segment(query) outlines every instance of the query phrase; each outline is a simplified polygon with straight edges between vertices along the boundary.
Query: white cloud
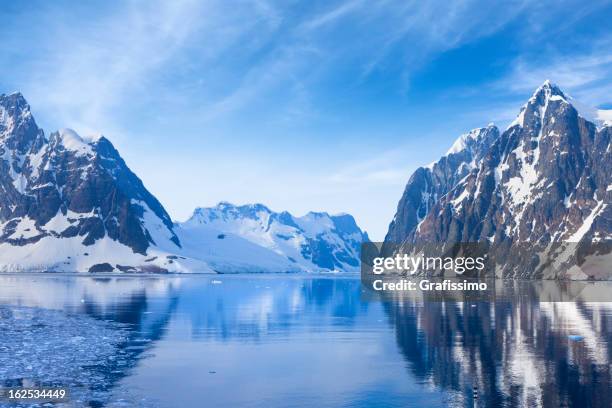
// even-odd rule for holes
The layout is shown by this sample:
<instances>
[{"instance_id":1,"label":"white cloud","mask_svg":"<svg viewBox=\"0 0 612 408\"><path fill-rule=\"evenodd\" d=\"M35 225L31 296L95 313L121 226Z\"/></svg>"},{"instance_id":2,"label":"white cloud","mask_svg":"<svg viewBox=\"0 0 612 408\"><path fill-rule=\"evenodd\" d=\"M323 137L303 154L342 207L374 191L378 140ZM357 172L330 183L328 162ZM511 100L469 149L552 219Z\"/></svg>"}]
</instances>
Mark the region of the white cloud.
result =
<instances>
[{"instance_id":1,"label":"white cloud","mask_svg":"<svg viewBox=\"0 0 612 408\"><path fill-rule=\"evenodd\" d=\"M163 2L145 7L128 6L121 15L114 15L92 23L87 30L76 29L64 20L51 25L52 35L48 39L51 52L47 55L45 61L34 68L34 77L25 90L28 97L35 100L39 109L49 111L71 126L81 128L101 127L111 125L109 110L124 100L127 91L146 83L146 75L165 62L182 43L198 15L192 12L193 4L188 2Z\"/></svg>"},{"instance_id":2,"label":"white cloud","mask_svg":"<svg viewBox=\"0 0 612 408\"><path fill-rule=\"evenodd\" d=\"M415 1L401 2L402 6L391 10L383 10L389 19L380 42L376 45L371 59L364 64L364 76L368 76L380 66L385 64L390 53L395 49L402 50L404 64L403 69L406 78L427 61L444 52L493 34L501 29L520 14L526 6L525 2L494 3L467 0L450 2L442 1Z\"/></svg>"},{"instance_id":3,"label":"white cloud","mask_svg":"<svg viewBox=\"0 0 612 408\"><path fill-rule=\"evenodd\" d=\"M612 55L598 53L565 57L557 59L547 59L543 65L536 65L523 59L516 60L511 75L499 82L499 88L520 92L536 89L546 78L570 89L576 89L593 84L603 79L608 79L612 69Z\"/></svg>"},{"instance_id":4,"label":"white cloud","mask_svg":"<svg viewBox=\"0 0 612 408\"><path fill-rule=\"evenodd\" d=\"M54 14L45 8L42 20L49 27L47 36L34 40L43 42L34 48L43 55L23 61L25 74L23 91L36 107L57 122L65 123L82 131L108 131L118 125L117 112L148 99L162 98L168 75L181 75L181 70L193 69L193 65L211 61L263 20L267 24L277 24L278 17L260 0L246 7L238 14L229 9L224 2L188 0L164 1L159 0L146 2L132 1L115 8L110 13L102 13L91 21L72 21L75 17L64 11ZM238 24L238 19L249 23ZM185 54L190 53L191 61ZM132 100L133 94L139 97Z\"/></svg>"},{"instance_id":5,"label":"white cloud","mask_svg":"<svg viewBox=\"0 0 612 408\"><path fill-rule=\"evenodd\" d=\"M339 19L345 17L362 8L365 4L364 0L351 0L343 3L323 13L318 15L302 24L300 29L311 30L317 29L335 22Z\"/></svg>"},{"instance_id":6,"label":"white cloud","mask_svg":"<svg viewBox=\"0 0 612 408\"><path fill-rule=\"evenodd\" d=\"M562 54L552 52L544 53L537 58L525 56L518 57L512 64L509 74L491 84L491 89L504 93L528 93L533 91L547 79L559 85L562 89L581 102L593 106L612 101L612 81L612 35L585 44L570 54L566 52Z\"/></svg>"}]
</instances>

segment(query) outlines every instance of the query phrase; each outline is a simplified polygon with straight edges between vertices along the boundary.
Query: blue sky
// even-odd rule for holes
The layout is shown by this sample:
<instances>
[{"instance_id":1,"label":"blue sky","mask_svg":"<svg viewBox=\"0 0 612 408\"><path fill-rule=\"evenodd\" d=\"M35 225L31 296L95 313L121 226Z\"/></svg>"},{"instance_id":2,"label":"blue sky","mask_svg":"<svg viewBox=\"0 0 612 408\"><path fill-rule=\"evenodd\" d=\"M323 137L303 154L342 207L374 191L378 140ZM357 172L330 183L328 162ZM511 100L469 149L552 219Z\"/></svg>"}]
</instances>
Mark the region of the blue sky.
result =
<instances>
[{"instance_id":1,"label":"blue sky","mask_svg":"<svg viewBox=\"0 0 612 408\"><path fill-rule=\"evenodd\" d=\"M537 86L549 78L578 100L591 106L612 108L612 7L609 2L585 1L490 2L486 1L279 1L264 0L178 1L132 2L4 2L0 7L0 94L20 90L29 101L40 125L48 131L69 126L82 134L103 133L114 143L129 164L177 221L187 218L195 206L211 206L222 200L238 203L261 202L278 211L287 210L299 215L309 211L351 212L374 239L382 239L411 171L441 156L461 132L493 122L505 127Z\"/></svg>"}]
</instances>

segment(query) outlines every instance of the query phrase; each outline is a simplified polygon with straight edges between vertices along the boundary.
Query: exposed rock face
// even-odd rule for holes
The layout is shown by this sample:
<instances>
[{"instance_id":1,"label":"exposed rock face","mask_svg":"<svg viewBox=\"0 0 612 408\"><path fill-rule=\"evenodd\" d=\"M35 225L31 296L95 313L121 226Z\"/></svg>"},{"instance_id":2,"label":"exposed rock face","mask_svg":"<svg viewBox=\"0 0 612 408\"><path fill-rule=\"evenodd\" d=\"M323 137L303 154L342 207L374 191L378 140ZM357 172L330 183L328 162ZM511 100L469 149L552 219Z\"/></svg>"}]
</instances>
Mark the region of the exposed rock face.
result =
<instances>
[{"instance_id":1,"label":"exposed rock face","mask_svg":"<svg viewBox=\"0 0 612 408\"><path fill-rule=\"evenodd\" d=\"M490 143L483 143L479 149L485 153L465 175L453 179L454 184L446 187L423 212L415 204L418 191L429 192L412 185L418 178L419 169L412 177L405 191L417 191L403 197L386 239L387 243L416 244L423 243L484 242L499 255L518 245L528 246L537 252L549 246L560 247L562 242L574 242L574 256L584 257L593 252L592 243L606 243L612 239L612 210L609 205L612 197L612 178L609 173L612 163L610 144L611 128L605 125L600 128L580 115L566 95L556 86L547 81L534 93L510 127ZM541 263L500 257L496 269L497 275L507 277L584 278L610 278L598 272L563 268L543 270Z\"/></svg>"},{"instance_id":2,"label":"exposed rock face","mask_svg":"<svg viewBox=\"0 0 612 408\"><path fill-rule=\"evenodd\" d=\"M181 243L174 232L171 219L157 199L146 189L141 181L128 167L110 141L103 136L85 139L68 129L53 133L47 139L42 130L38 128L27 103L20 93L0 96L0 262L5 270L17 265L30 269L58 269L58 262L66 265L74 263L74 257L85 256L88 248L107 239L130 249L127 253L145 256L151 246L180 250ZM27 246L41 258L33 264L27 263L32 256L14 248ZM55 250L60 239L66 252L64 260ZM72 248L66 248L66 242L72 242ZM83 247L75 254L75 245Z\"/></svg>"},{"instance_id":3,"label":"exposed rock face","mask_svg":"<svg viewBox=\"0 0 612 408\"><path fill-rule=\"evenodd\" d=\"M408 235L416 229L425 218L435 204L445 195L477 165L488 151L491 145L499 136L499 130L491 124L484 128L475 129L459 138L447 153L439 160L427 166L418 168L410 178L398 205L396 214L390 225L385 241L396 243L402 243Z\"/></svg>"},{"instance_id":4,"label":"exposed rock face","mask_svg":"<svg viewBox=\"0 0 612 408\"><path fill-rule=\"evenodd\" d=\"M275 255L280 255L296 268L306 271L322 270L333 271L359 271L360 248L363 241L368 241L367 234L358 227L353 217L347 214L335 215L319 212L311 212L302 217L296 217L285 211L278 213L261 204L236 206L225 201L212 208L197 208L190 219L180 225L179 233L189 232L194 242L199 230L203 235L212 229L217 234L232 234L268 250Z\"/></svg>"}]
</instances>

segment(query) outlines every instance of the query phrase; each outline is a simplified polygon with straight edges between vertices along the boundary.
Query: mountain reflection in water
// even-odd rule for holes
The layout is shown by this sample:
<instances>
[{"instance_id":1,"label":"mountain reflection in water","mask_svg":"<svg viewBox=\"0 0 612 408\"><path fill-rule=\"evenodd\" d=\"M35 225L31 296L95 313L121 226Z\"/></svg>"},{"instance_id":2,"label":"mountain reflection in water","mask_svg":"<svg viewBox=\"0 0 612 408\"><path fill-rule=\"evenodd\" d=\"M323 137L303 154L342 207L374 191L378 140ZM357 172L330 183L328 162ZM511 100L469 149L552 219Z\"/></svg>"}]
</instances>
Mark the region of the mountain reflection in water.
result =
<instances>
[{"instance_id":1,"label":"mountain reflection in water","mask_svg":"<svg viewBox=\"0 0 612 408\"><path fill-rule=\"evenodd\" d=\"M130 276L0 275L0 320L44 310L82 320L65 340L50 328L61 350L83 359L83 365L91 357L86 347L74 348L74 339L91 342L95 357L105 360L93 365L80 366L73 358L59 359L66 372L98 379L90 382L67 374L61 378L68 387L79 383L81 402L73 406L196 406L307 407L307 406L342 407L395 406L547 406L611 407L612 302L542 302L534 295L496 302L430 302L398 297L378 301L363 295L360 281L354 277L264 275L264 276ZM43 357L37 356L35 343L13 365L0 367L0 384L41 383L52 379ZM29 335L4 340L6 350L20 347ZM103 330L108 341L96 337L96 333L78 333L78 330ZM43 364L33 365L27 358L43 358ZM110 330L122 334L111 342ZM96 342L106 346L103 356Z\"/></svg>"}]
</instances>

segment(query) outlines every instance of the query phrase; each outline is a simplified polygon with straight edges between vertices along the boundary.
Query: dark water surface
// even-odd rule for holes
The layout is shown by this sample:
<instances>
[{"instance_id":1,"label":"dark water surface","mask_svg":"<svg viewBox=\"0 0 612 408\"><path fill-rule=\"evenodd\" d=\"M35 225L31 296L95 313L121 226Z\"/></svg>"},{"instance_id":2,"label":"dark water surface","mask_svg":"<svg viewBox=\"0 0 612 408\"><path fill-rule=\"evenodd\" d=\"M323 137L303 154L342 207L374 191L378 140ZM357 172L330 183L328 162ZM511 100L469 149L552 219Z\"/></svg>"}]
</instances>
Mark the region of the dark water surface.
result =
<instances>
[{"instance_id":1,"label":"dark water surface","mask_svg":"<svg viewBox=\"0 0 612 408\"><path fill-rule=\"evenodd\" d=\"M612 407L612 302L543 302L527 297L512 301L484 302L425 302L397 297L383 301L363 297L359 278L281 275L101 277L57 275L0 275L0 386L67 386L71 392L71 401L56 406L77 407L312 407L561 406Z\"/></svg>"}]
</instances>

